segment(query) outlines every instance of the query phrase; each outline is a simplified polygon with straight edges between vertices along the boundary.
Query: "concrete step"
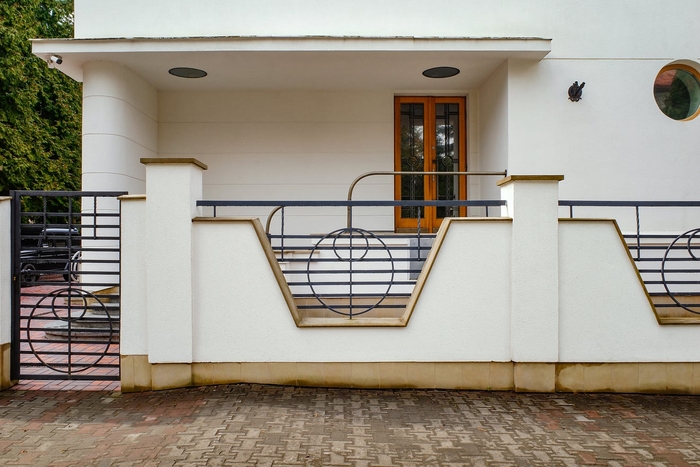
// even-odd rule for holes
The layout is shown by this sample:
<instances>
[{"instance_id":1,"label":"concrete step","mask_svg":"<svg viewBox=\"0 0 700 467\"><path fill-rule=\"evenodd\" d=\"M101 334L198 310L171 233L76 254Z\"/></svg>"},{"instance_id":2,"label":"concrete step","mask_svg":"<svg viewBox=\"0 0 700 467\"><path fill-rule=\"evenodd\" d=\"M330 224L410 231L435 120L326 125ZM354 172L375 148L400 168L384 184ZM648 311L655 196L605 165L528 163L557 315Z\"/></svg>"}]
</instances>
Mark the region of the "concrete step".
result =
<instances>
[{"instance_id":1,"label":"concrete step","mask_svg":"<svg viewBox=\"0 0 700 467\"><path fill-rule=\"evenodd\" d=\"M696 305L700 303L700 296L676 296L677 300L682 304L686 305L691 309L699 313L694 313L676 304L670 296L666 295L652 295L651 297L654 304L658 322L662 324L681 324L700 325L700 307Z\"/></svg>"}]
</instances>

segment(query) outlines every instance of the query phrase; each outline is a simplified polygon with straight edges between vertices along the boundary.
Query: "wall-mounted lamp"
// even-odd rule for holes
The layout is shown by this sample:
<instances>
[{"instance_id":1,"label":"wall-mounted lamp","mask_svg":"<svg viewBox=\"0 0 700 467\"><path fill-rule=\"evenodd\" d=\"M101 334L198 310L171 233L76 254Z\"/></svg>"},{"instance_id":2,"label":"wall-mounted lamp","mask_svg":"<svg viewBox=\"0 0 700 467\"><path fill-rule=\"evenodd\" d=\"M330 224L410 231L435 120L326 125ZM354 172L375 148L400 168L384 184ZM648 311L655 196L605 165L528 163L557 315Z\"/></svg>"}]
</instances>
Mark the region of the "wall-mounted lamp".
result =
<instances>
[{"instance_id":1,"label":"wall-mounted lamp","mask_svg":"<svg viewBox=\"0 0 700 467\"><path fill-rule=\"evenodd\" d=\"M585 85L585 82L583 82L579 85L577 80L569 87L568 92L569 99L573 102L578 102L582 97L582 90Z\"/></svg>"},{"instance_id":2,"label":"wall-mounted lamp","mask_svg":"<svg viewBox=\"0 0 700 467\"><path fill-rule=\"evenodd\" d=\"M62 57L59 55L49 55L46 60L50 68L52 68L56 66L54 65L60 65L64 62L63 61Z\"/></svg>"}]
</instances>

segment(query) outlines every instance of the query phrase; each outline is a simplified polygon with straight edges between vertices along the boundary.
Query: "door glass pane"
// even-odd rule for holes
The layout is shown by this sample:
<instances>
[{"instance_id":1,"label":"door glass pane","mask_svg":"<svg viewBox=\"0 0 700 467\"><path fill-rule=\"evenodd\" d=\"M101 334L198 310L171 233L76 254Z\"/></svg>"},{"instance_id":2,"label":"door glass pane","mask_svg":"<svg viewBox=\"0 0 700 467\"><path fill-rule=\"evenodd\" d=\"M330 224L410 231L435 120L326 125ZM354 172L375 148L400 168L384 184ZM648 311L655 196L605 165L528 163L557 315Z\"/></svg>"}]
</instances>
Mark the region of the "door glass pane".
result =
<instances>
[{"instance_id":1,"label":"door glass pane","mask_svg":"<svg viewBox=\"0 0 700 467\"><path fill-rule=\"evenodd\" d=\"M460 157L459 150L459 104L444 104L440 103L435 106L436 155L436 168L438 172L458 172ZM436 200L450 200L459 199L460 187L460 177L455 175L438 175L436 182ZM456 217L460 214L459 207L443 207L437 207L437 218Z\"/></svg>"},{"instance_id":2,"label":"door glass pane","mask_svg":"<svg viewBox=\"0 0 700 467\"><path fill-rule=\"evenodd\" d=\"M401 171L412 171L419 172L424 171L424 107L422 103L401 104L400 110L401 132ZM424 200L424 177L420 175L401 175L401 200ZM418 207L401 207L401 218L418 218L418 212L423 219L425 210Z\"/></svg>"}]
</instances>

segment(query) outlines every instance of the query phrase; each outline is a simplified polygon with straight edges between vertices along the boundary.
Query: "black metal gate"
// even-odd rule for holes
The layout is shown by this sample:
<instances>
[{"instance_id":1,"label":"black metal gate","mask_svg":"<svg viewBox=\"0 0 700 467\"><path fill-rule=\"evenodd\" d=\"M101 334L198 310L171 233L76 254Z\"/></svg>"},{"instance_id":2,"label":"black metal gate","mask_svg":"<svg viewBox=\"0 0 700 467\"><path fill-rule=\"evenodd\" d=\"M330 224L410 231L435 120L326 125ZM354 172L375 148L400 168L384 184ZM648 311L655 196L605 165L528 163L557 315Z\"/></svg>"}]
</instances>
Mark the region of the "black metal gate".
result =
<instances>
[{"instance_id":1,"label":"black metal gate","mask_svg":"<svg viewBox=\"0 0 700 467\"><path fill-rule=\"evenodd\" d=\"M11 375L16 380L119 380L120 252L120 203L117 197L126 193L101 192L13 191L12 195L12 239L13 287L12 300L13 326Z\"/></svg>"}]
</instances>

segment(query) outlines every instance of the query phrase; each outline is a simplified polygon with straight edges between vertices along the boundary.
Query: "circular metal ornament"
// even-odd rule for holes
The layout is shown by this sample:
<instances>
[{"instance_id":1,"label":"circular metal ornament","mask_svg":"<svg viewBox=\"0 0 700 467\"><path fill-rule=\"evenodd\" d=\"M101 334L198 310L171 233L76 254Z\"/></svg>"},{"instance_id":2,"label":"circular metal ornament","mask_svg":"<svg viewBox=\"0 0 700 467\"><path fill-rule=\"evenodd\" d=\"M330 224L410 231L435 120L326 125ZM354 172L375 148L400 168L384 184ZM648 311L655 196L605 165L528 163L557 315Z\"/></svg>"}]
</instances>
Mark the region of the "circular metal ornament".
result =
<instances>
[{"instance_id":1,"label":"circular metal ornament","mask_svg":"<svg viewBox=\"0 0 700 467\"><path fill-rule=\"evenodd\" d=\"M102 301L92 293L81 289L68 287L54 290L43 297L35 304L27 319L26 328L27 341L35 358L45 366L57 372L69 374L82 372L94 367L104 358L113 342L116 332L111 315ZM88 356L84 354L80 354L79 363L68 360L66 364L62 362L49 361L48 357L55 354L55 350L43 352L40 346L47 344L51 347L62 344L42 342L31 334L45 331L49 328L40 325L32 329L32 321L45 322L44 316L52 313L54 320L68 323L67 333L70 337L72 324L86 318L88 310L104 312L109 328L108 333L104 339L104 348L91 356L96 357L91 361L86 361ZM79 342L75 342L69 337L66 341L66 346L77 345L84 345ZM94 348L97 344L90 342L89 347ZM89 304L88 300L94 300L94 305ZM80 300L80 304L73 303Z\"/></svg>"},{"instance_id":2,"label":"circular metal ornament","mask_svg":"<svg viewBox=\"0 0 700 467\"><path fill-rule=\"evenodd\" d=\"M454 167L454 161L452 157L448 156L443 156L439 158L439 159L442 166L447 169L453 169Z\"/></svg>"},{"instance_id":3,"label":"circular metal ornament","mask_svg":"<svg viewBox=\"0 0 700 467\"><path fill-rule=\"evenodd\" d=\"M421 168L423 167L423 163L422 159L417 156L413 155L412 155L407 158L407 162L412 171L416 171Z\"/></svg>"},{"instance_id":4,"label":"circular metal ornament","mask_svg":"<svg viewBox=\"0 0 700 467\"><path fill-rule=\"evenodd\" d=\"M674 259L669 256L674 249L675 245L685 239L687 239L685 246L686 251L691 260L696 261L700 259L693 250L700 249L700 244L693 245L693 240L698 240L698 234L700 234L700 228L696 228L688 231L680 235L673 240L666 250L662 261L661 270L661 276L663 285L669 297L680 307L691 313L700 314L700 310L691 308L692 305L684 304L679 300L680 292L672 292L667 279L667 274L672 274L682 270L667 269L667 263L669 263ZM695 293L695 295L700 295L700 293ZM700 281L699 283L693 285L700 285Z\"/></svg>"},{"instance_id":5,"label":"circular metal ornament","mask_svg":"<svg viewBox=\"0 0 700 467\"><path fill-rule=\"evenodd\" d=\"M393 284L395 275L395 267L391 251L383 240L371 232L357 228L344 228L333 231L321 238L314 246L307 261L307 280L314 298L326 308L338 314L351 317L362 315L374 309L382 303L387 297ZM367 297L361 293L355 292L356 288L369 285L361 282L353 282L353 271L351 267L348 271L350 290L348 297L350 301L350 311L345 311L324 301L323 296L317 289L320 285L314 286L311 271L311 259L317 250L323 250L322 242L332 239L331 248L336 258L341 261L351 263L368 260L368 255L371 249L370 240L375 240L382 246L375 251L382 251L386 253L391 268L387 288L379 295L375 304L357 306L357 312L353 303L353 299ZM363 252L356 258L353 254L354 239L362 239L363 247L359 247ZM338 240L342 238L349 238L349 244L347 248L340 246ZM339 250L346 250L350 253L347 257L342 256Z\"/></svg>"}]
</instances>

